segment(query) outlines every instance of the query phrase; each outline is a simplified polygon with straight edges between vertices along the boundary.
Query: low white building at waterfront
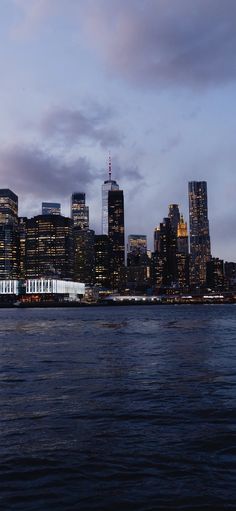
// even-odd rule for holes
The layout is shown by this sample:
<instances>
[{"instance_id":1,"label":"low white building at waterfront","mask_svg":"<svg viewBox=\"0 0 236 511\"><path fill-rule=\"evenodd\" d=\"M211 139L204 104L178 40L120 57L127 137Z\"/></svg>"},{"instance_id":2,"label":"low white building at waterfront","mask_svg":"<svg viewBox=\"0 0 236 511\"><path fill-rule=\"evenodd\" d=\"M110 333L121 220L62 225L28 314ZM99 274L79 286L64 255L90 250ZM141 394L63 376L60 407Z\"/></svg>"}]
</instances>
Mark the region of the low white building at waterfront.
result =
<instances>
[{"instance_id":1,"label":"low white building at waterfront","mask_svg":"<svg viewBox=\"0 0 236 511\"><path fill-rule=\"evenodd\" d=\"M85 295L85 284L77 282L55 279L51 279L41 278L39 279L27 279L26 281L18 280L0 280L0 295L18 295L22 294L31 295L61 295L71 300L78 300Z\"/></svg>"}]
</instances>

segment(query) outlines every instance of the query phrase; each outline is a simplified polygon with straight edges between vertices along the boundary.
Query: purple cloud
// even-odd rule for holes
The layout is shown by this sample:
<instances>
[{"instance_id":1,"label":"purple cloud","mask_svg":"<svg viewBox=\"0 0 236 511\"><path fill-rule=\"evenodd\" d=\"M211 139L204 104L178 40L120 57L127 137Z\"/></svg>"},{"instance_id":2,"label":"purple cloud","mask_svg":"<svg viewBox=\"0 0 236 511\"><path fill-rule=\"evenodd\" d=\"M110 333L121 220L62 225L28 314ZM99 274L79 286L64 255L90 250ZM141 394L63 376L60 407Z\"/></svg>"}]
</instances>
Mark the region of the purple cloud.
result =
<instances>
[{"instance_id":1,"label":"purple cloud","mask_svg":"<svg viewBox=\"0 0 236 511\"><path fill-rule=\"evenodd\" d=\"M108 109L97 106L91 111L76 110L65 108L59 108L51 110L44 118L41 123L41 128L43 135L50 138L54 138L61 141L67 145L71 145L78 144L81 139L85 139L100 144L102 148L108 148L121 145L122 141L122 136L116 129L109 125L110 118L112 117L112 112Z\"/></svg>"},{"instance_id":2,"label":"purple cloud","mask_svg":"<svg viewBox=\"0 0 236 511\"><path fill-rule=\"evenodd\" d=\"M86 191L88 186L97 177L86 158L80 157L70 163L66 163L58 159L54 156L50 155L35 147L26 147L13 146L0 152L0 157L1 187L8 187L12 189L17 193L24 195L29 194L36 197L41 197L50 198L51 196L61 198L71 194L76 189Z\"/></svg>"},{"instance_id":3,"label":"purple cloud","mask_svg":"<svg viewBox=\"0 0 236 511\"><path fill-rule=\"evenodd\" d=\"M105 60L109 68L137 85L156 87L161 86L177 85L194 88L203 86L218 85L230 82L236 79L236 33L235 29L236 11L236 5L235 0L197 0L145 0L127 0L126 2L105 0L96 3L88 0L84 9L84 15L85 25L90 42Z\"/></svg>"}]
</instances>

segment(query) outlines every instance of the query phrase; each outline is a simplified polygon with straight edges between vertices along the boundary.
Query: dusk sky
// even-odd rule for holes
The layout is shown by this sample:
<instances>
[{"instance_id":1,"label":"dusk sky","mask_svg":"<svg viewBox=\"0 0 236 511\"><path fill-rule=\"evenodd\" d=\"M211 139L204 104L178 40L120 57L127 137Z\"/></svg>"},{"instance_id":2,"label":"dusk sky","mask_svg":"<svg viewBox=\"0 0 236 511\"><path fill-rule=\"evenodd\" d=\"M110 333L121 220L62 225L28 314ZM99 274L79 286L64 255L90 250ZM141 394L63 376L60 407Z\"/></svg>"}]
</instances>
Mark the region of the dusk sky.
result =
<instances>
[{"instance_id":1,"label":"dusk sky","mask_svg":"<svg viewBox=\"0 0 236 511\"><path fill-rule=\"evenodd\" d=\"M206 180L208 184L208 200L212 255L236 262L236 171L236 0L0 0L0 31L1 35L0 56L1 69L0 110L1 137L0 156L1 188L10 187L19 197L19 214L31 216L39 214L42 200L62 202L62 214L68 215L71 192L86 192L90 213L90 227L101 233L101 184L107 177L106 161L110 150L113 164L113 176L124 191L126 234L148 234L149 248L153 248L153 229L167 215L169 203L178 203L188 222L188 180Z\"/></svg>"}]
</instances>

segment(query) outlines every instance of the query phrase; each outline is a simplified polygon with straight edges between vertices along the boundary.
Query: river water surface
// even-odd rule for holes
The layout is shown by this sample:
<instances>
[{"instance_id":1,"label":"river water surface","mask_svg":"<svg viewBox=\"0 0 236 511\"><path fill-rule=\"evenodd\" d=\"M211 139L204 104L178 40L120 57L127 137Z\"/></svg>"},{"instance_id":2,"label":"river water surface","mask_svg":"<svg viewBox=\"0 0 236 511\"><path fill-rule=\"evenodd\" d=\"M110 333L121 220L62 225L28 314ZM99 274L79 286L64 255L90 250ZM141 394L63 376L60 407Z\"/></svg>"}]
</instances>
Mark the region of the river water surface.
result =
<instances>
[{"instance_id":1,"label":"river water surface","mask_svg":"<svg viewBox=\"0 0 236 511\"><path fill-rule=\"evenodd\" d=\"M57 309L0 309L0 508L4 511L46 511L95 510L99 511L236 510L236 309L234 305L187 306L142 306Z\"/></svg>"}]
</instances>

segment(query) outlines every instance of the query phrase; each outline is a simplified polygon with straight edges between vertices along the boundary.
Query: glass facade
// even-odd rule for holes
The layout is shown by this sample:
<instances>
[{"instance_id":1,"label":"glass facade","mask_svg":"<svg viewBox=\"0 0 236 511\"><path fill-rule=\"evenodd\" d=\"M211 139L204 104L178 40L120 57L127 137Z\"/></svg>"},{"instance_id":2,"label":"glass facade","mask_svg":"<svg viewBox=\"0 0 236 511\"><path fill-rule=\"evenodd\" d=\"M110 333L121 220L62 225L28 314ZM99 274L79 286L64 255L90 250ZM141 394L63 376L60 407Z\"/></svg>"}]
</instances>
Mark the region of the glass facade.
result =
<instances>
[{"instance_id":1,"label":"glass facade","mask_svg":"<svg viewBox=\"0 0 236 511\"><path fill-rule=\"evenodd\" d=\"M61 213L61 205L60 203L48 202L43 202L42 205L42 215L60 215Z\"/></svg>"},{"instance_id":2,"label":"glass facade","mask_svg":"<svg viewBox=\"0 0 236 511\"><path fill-rule=\"evenodd\" d=\"M14 279L18 278L19 270L19 253L18 246L19 248L18 239L19 234L18 231L18 198L10 189L1 189L0 192L0 279Z\"/></svg>"},{"instance_id":3,"label":"glass facade","mask_svg":"<svg viewBox=\"0 0 236 511\"><path fill-rule=\"evenodd\" d=\"M72 193L71 204L71 217L73 221L74 227L78 227L83 230L89 228L89 208L86 204L86 198L85 193L74 193L73 195Z\"/></svg>"},{"instance_id":4,"label":"glass facade","mask_svg":"<svg viewBox=\"0 0 236 511\"><path fill-rule=\"evenodd\" d=\"M210 237L209 230L208 212L207 191L207 183L204 181L193 181L189 183L188 189L189 195L189 212L190 234L190 285L195 288L204 286L206 283L206 265L211 257Z\"/></svg>"},{"instance_id":5,"label":"glass facade","mask_svg":"<svg viewBox=\"0 0 236 511\"><path fill-rule=\"evenodd\" d=\"M26 272L27 278L39 278L43 277L73 279L73 251L72 228L72 220L59 215L40 215L26 221L27 223L26 248Z\"/></svg>"},{"instance_id":6,"label":"glass facade","mask_svg":"<svg viewBox=\"0 0 236 511\"><path fill-rule=\"evenodd\" d=\"M112 263L113 289L119 287L120 281L120 271L123 266L124 268L125 258L124 231L124 199L122 190L113 190L108 192L108 235L111 242L112 250Z\"/></svg>"},{"instance_id":7,"label":"glass facade","mask_svg":"<svg viewBox=\"0 0 236 511\"><path fill-rule=\"evenodd\" d=\"M93 230L81 230L80 228L74 227L73 230L74 260L74 276L75 280L79 282L83 282L90 285L94 285L95 258L94 247L94 236L95 234Z\"/></svg>"},{"instance_id":8,"label":"glass facade","mask_svg":"<svg viewBox=\"0 0 236 511\"><path fill-rule=\"evenodd\" d=\"M111 257L112 251L110 239L107 235L95 235L95 246L94 244L95 252L95 283L96 285L106 289L110 289L111 283Z\"/></svg>"},{"instance_id":9,"label":"glass facade","mask_svg":"<svg viewBox=\"0 0 236 511\"><path fill-rule=\"evenodd\" d=\"M107 235L108 235L108 195L109 191L112 191L119 190L119 186L116 181L110 179L110 180L105 181L102 186L102 234Z\"/></svg>"}]
</instances>

